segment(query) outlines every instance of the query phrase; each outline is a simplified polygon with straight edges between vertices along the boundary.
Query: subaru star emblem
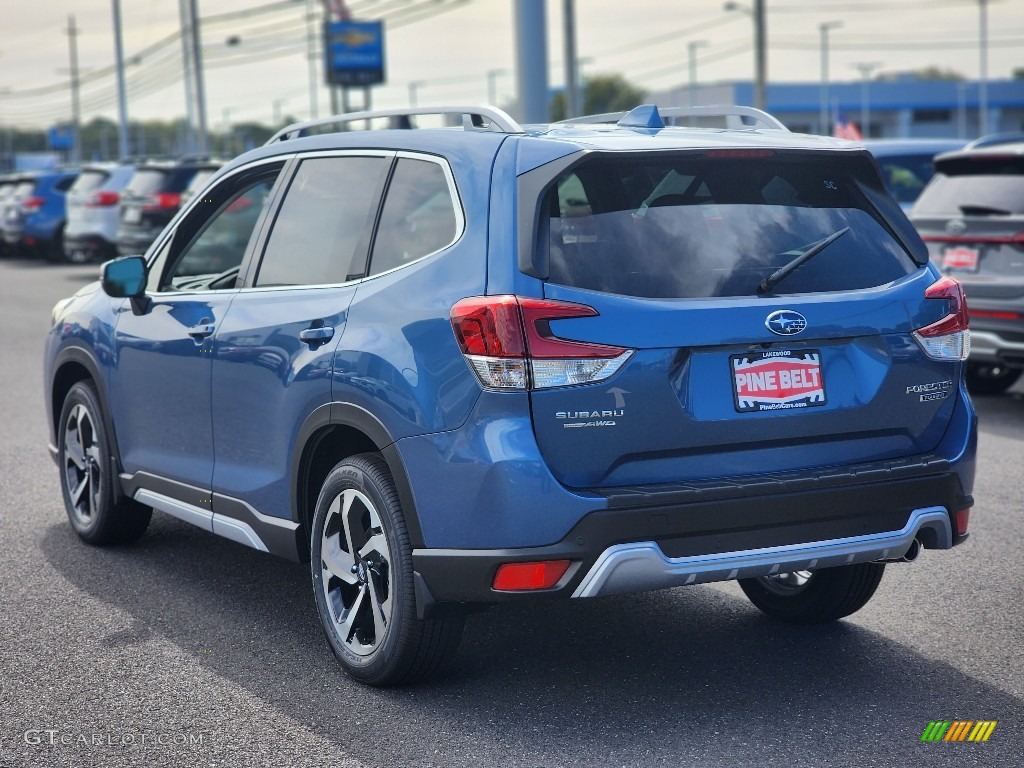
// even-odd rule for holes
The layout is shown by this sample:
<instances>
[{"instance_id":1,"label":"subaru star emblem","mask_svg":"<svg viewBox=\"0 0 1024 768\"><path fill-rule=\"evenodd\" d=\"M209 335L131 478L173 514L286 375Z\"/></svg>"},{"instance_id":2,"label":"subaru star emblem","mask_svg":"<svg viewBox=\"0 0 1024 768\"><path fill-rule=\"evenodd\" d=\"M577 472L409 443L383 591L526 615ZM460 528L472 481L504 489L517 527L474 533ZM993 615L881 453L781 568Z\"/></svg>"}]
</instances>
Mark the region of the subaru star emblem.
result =
<instances>
[{"instance_id":1,"label":"subaru star emblem","mask_svg":"<svg viewBox=\"0 0 1024 768\"><path fill-rule=\"evenodd\" d=\"M804 316L799 313L792 310L779 310L769 314L765 322L766 327L775 334L788 336L798 334L806 328L807 322Z\"/></svg>"}]
</instances>

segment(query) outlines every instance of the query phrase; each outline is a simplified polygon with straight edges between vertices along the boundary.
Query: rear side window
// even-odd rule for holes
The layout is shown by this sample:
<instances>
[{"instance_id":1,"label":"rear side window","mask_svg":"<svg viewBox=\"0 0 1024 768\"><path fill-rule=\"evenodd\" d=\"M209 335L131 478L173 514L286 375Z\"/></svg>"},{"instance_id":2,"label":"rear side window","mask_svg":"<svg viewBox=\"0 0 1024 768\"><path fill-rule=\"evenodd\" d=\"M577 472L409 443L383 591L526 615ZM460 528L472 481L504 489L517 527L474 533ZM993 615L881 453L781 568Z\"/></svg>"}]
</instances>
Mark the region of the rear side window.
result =
<instances>
[{"instance_id":1,"label":"rear side window","mask_svg":"<svg viewBox=\"0 0 1024 768\"><path fill-rule=\"evenodd\" d=\"M938 172L930 184L922 193L914 207L914 216L940 216L1024 214L1024 157L1014 156L999 156L989 157L965 156L938 163Z\"/></svg>"},{"instance_id":2,"label":"rear side window","mask_svg":"<svg viewBox=\"0 0 1024 768\"><path fill-rule=\"evenodd\" d=\"M276 217L255 282L257 286L338 284L362 276L365 267L370 230L390 162L389 158L348 156L307 159L298 168Z\"/></svg>"},{"instance_id":3,"label":"rear side window","mask_svg":"<svg viewBox=\"0 0 1024 768\"><path fill-rule=\"evenodd\" d=\"M915 155L909 155L887 156L876 159L883 176L887 189L894 198L901 203L913 203L934 173L931 154Z\"/></svg>"},{"instance_id":4,"label":"rear side window","mask_svg":"<svg viewBox=\"0 0 1024 768\"><path fill-rule=\"evenodd\" d=\"M550 282L574 287L649 298L704 298L754 295L761 280L788 263L817 242L849 227L846 233L780 283L776 292L799 293L862 289L886 284L913 272L917 267L863 191L877 185L877 174L866 158L795 153L751 157L663 156L659 158L592 158L560 177L548 191L545 203Z\"/></svg>"},{"instance_id":5,"label":"rear side window","mask_svg":"<svg viewBox=\"0 0 1024 768\"><path fill-rule=\"evenodd\" d=\"M401 157L397 163L389 185L376 236L369 274L378 274L435 252L451 244L456 236L457 219L449 186L442 166L434 162Z\"/></svg>"}]
</instances>

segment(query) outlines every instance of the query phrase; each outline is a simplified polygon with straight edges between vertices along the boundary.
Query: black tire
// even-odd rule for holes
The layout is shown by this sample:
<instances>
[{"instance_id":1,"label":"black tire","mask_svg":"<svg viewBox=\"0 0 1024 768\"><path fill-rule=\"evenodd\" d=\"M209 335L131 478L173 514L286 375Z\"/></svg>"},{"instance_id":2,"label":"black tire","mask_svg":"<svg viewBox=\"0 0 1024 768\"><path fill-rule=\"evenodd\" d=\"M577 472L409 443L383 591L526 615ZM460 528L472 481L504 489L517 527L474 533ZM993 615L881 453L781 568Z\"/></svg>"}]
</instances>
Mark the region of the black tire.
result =
<instances>
[{"instance_id":1,"label":"black tire","mask_svg":"<svg viewBox=\"0 0 1024 768\"><path fill-rule=\"evenodd\" d=\"M461 637L464 619L458 615L427 619L417 619L410 542L397 493L387 464L378 454L360 454L341 461L327 476L317 502L311 534L311 573L317 609L330 647L345 670L362 683L379 687L409 684L439 673L454 655Z\"/></svg>"},{"instance_id":2,"label":"black tire","mask_svg":"<svg viewBox=\"0 0 1024 768\"><path fill-rule=\"evenodd\" d=\"M110 443L106 433L98 396L91 381L80 381L71 387L62 405L57 428L58 459L62 492L68 518L77 534L88 543L97 545L122 544L136 540L144 534L152 515L152 509L127 498L115 499Z\"/></svg>"},{"instance_id":3,"label":"black tire","mask_svg":"<svg viewBox=\"0 0 1024 768\"><path fill-rule=\"evenodd\" d=\"M1019 369L1010 368L997 364L975 363L968 362L965 374L968 389L973 394L986 395L1003 393L1017 382L1023 372Z\"/></svg>"},{"instance_id":4,"label":"black tire","mask_svg":"<svg viewBox=\"0 0 1024 768\"><path fill-rule=\"evenodd\" d=\"M739 585L751 602L762 611L773 618L794 624L814 624L831 622L852 614L864 606L874 594L882 578L885 563L866 563L774 576L740 579Z\"/></svg>"}]
</instances>

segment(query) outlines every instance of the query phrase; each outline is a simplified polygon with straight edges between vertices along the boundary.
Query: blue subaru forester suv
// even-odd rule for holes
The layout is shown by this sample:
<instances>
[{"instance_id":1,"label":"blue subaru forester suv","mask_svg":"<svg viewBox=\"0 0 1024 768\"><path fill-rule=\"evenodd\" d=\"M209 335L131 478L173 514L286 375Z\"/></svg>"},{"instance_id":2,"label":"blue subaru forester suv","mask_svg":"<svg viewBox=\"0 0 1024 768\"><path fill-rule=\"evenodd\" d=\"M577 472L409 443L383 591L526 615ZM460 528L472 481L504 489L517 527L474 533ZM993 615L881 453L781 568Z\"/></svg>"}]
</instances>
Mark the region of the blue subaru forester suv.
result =
<instances>
[{"instance_id":1,"label":"blue subaru forester suv","mask_svg":"<svg viewBox=\"0 0 1024 768\"><path fill-rule=\"evenodd\" d=\"M438 670L454 655L466 613L487 603L544 598L579 598L736 579L753 603L770 616L797 623L835 621L861 608L876 590L886 562L915 559L921 549L948 549L966 539L974 472L977 421L962 378L970 341L964 296L957 282L939 273L864 148L827 138L791 134L770 116L745 107L663 110L647 107L560 124L524 127L488 106L363 113L296 125L224 167L173 220L145 255L105 263L101 280L55 306L45 357L50 434L70 524L90 544L126 543L144 534L154 508L256 549L309 563L315 598L329 645L350 675L374 686L412 682ZM424 127L431 114L446 116L438 128Z\"/></svg>"}]
</instances>

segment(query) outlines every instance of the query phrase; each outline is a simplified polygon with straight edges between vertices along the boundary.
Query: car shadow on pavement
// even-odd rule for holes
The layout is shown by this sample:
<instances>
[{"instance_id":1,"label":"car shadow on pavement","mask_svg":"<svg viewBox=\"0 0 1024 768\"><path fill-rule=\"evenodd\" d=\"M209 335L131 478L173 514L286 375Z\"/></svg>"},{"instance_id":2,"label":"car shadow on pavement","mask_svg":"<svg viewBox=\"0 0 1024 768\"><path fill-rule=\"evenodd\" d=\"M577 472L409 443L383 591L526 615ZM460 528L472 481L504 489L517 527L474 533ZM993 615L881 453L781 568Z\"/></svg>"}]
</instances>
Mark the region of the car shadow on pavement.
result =
<instances>
[{"instance_id":1,"label":"car shadow on pavement","mask_svg":"<svg viewBox=\"0 0 1024 768\"><path fill-rule=\"evenodd\" d=\"M339 752L369 765L435 766L524 765L737 765L740 754L752 765L896 765L908 759L931 766L961 764L968 757L989 765L1016 765L1022 750L1020 700L851 621L799 629L765 619L743 599L718 589L695 587L614 598L498 607L469 619L455 670L445 678L404 689L374 690L355 683L337 666L322 635L309 586L308 567L263 555L156 514L149 533L133 547L102 549L83 545L64 523L48 527L39 544L50 565L77 588L130 617L131 626L101 639L108 648L137 645L156 635L195 655L199 663L336 745ZM997 719L1001 724L987 744L922 744L919 738L930 720ZM240 739L265 723L233 723Z\"/></svg>"}]
</instances>

